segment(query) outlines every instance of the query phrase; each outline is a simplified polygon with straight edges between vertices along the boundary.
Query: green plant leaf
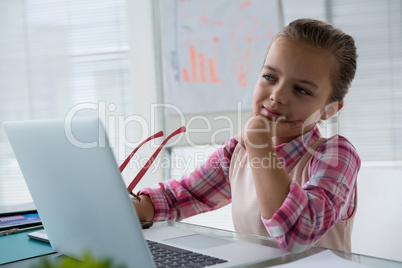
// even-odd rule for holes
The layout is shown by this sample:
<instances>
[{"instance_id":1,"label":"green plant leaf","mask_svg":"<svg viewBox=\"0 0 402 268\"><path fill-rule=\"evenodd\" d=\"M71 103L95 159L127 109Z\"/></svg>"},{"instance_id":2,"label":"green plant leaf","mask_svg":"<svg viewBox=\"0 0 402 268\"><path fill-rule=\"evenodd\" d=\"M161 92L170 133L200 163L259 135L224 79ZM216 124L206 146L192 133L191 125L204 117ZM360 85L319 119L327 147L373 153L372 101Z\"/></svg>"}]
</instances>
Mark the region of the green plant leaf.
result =
<instances>
[{"instance_id":1,"label":"green plant leaf","mask_svg":"<svg viewBox=\"0 0 402 268\"><path fill-rule=\"evenodd\" d=\"M84 251L81 258L76 258L84 261L80 261L72 258L66 257L61 258L52 261L48 257L35 264L32 268L125 268L125 265L119 265L114 263L112 259L106 258L96 258L88 251Z\"/></svg>"}]
</instances>

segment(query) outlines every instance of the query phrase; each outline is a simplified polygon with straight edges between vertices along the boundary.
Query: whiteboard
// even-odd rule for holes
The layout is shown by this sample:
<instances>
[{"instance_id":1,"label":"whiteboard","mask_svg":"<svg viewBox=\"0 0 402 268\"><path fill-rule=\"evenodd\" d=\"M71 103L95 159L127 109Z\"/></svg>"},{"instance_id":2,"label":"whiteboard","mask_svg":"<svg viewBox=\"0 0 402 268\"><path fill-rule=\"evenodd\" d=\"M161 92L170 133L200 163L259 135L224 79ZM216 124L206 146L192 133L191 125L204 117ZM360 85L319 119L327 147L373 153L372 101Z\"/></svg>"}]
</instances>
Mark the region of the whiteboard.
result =
<instances>
[{"instance_id":1,"label":"whiteboard","mask_svg":"<svg viewBox=\"0 0 402 268\"><path fill-rule=\"evenodd\" d=\"M279 30L277 0L161 0L159 4L160 12L160 19L164 102L173 105L185 114L236 111L239 101L244 109L251 109L252 93L263 63L266 50L273 36Z\"/></svg>"}]
</instances>

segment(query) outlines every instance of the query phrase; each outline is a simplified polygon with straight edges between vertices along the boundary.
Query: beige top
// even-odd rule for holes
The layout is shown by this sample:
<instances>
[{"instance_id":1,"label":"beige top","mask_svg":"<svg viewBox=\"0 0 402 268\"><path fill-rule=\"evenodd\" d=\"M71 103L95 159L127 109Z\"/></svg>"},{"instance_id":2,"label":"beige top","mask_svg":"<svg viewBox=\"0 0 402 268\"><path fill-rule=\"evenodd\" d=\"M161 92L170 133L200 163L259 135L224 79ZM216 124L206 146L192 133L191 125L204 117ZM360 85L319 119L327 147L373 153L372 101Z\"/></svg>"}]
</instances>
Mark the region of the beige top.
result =
<instances>
[{"instance_id":1,"label":"beige top","mask_svg":"<svg viewBox=\"0 0 402 268\"><path fill-rule=\"evenodd\" d=\"M245 233L254 234L262 236L270 236L265 226L261 220L261 214L258 203L251 170L248 159L248 153L239 143L236 147L232 156L232 161L229 172L229 176L231 185L232 199L232 214L234 226L236 231ZM350 218L338 222L314 244L317 246L351 252L351 234L353 226L353 222L357 206L357 193L355 193L355 208ZM310 165L312 154L307 151L296 163L286 168L286 170L292 179L302 186L310 179ZM322 137L309 147L314 150L327 140Z\"/></svg>"}]
</instances>

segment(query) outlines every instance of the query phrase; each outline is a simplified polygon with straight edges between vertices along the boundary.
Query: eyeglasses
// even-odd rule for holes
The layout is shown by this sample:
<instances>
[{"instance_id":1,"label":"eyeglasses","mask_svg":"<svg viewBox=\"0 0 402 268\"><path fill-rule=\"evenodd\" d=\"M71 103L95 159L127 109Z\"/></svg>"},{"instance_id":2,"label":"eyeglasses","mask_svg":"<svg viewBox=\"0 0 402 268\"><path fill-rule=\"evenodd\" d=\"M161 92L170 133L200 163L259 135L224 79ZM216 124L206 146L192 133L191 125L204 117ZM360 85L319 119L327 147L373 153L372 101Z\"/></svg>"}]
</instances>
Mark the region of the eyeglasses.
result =
<instances>
[{"instance_id":1,"label":"eyeglasses","mask_svg":"<svg viewBox=\"0 0 402 268\"><path fill-rule=\"evenodd\" d=\"M169 140L173 137L177 135L186 131L186 127L182 126L175 131L170 135L162 142L158 148L140 171L132 181L127 188L130 194L131 194L133 190L138 183L142 178L152 164L155 159L159 153ZM149 137L145 140L132 151L132 152L120 166L119 169L121 173L125 168L131 159L141 146L147 142L153 139L163 136L163 131L161 131Z\"/></svg>"}]
</instances>

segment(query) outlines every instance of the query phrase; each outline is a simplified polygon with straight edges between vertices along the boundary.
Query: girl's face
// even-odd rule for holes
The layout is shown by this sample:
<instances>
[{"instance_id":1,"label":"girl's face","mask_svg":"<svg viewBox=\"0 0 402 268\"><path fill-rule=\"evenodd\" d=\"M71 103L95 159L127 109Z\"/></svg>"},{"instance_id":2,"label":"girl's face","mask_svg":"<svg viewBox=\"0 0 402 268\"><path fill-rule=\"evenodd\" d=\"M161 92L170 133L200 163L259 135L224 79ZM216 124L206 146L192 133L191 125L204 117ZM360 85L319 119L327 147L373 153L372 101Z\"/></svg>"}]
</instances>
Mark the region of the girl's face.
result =
<instances>
[{"instance_id":1,"label":"girl's face","mask_svg":"<svg viewBox=\"0 0 402 268\"><path fill-rule=\"evenodd\" d=\"M311 46L283 39L278 39L271 46L267 54L261 73L254 90L253 99L253 109L254 113L258 113L272 121L285 123L298 122L309 122L309 127L303 129L303 132L310 131L323 113L322 112L327 104L332 92L330 75L335 66L336 62L334 56L327 51L321 50ZM298 133L280 134L275 138L280 142L288 142L303 133ZM314 117L315 124L310 125L311 117L314 113L319 115Z\"/></svg>"}]
</instances>

